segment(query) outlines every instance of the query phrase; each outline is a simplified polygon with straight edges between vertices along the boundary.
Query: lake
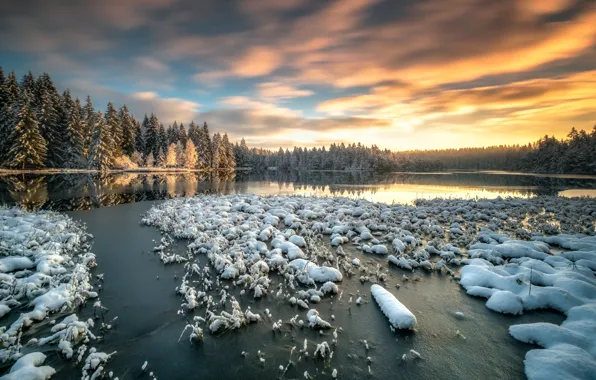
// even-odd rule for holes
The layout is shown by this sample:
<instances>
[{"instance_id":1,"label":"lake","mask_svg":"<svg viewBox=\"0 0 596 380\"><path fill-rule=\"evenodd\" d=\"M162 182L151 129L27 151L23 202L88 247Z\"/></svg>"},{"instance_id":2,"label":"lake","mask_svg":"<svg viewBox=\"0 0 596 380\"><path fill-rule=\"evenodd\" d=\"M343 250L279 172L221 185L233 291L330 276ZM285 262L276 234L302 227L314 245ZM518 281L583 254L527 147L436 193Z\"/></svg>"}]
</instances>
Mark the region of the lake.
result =
<instances>
[{"instance_id":1,"label":"lake","mask_svg":"<svg viewBox=\"0 0 596 380\"><path fill-rule=\"evenodd\" d=\"M317 330L284 327L281 332L273 333L271 325L279 319L286 321L298 313L304 318L305 313L273 298L254 299L240 296L235 288L230 290L242 303L243 309L250 305L254 311L270 310L272 318L265 317L261 322L213 336L206 331L204 344L190 345L187 335L177 342L187 321L176 313L180 307L180 297L174 293L184 272L183 264L163 265L153 250L162 236L156 228L140 225L141 215L163 199L201 194L253 193L263 195L285 194L346 196L388 203L411 203L417 198L440 197L485 198L544 195L595 196L596 177L521 175L517 173L395 173L377 174L333 172L287 173L239 173L215 175L179 174L175 175L117 174L102 176L81 174L0 176L0 203L19 204L30 209L44 208L65 211L74 219L83 222L94 236L93 252L97 254L99 264L94 273L105 273L105 281L100 297L107 309L106 321L118 316L117 324L95 347L106 352L119 351L107 366L119 379L149 378L148 374L141 374L141 366L146 360L158 379L222 378L274 379L281 376L278 366L293 362L283 378L303 378L306 370L312 378L331 378L332 369L337 368L340 378L394 378L417 379L456 378L476 379L481 378L515 379L524 377L523 356L532 346L520 343L509 336L507 329L511 324L534 322L562 323L564 315L548 311L530 312L514 317L492 312L486 308L484 299L469 297L451 277L437 273L421 273L419 281L402 282L403 270L391 266L386 287L393 290L399 282L403 286L395 293L417 316L421 328L415 333L391 333L385 318L369 295L370 284L345 279L341 285L345 298L361 293L365 302L359 306L342 301L326 299L316 306L325 320L335 315L334 325L343 327L331 364L311 358L299 360L296 352L291 356L292 346L302 347L305 338L312 342L330 341L330 331L321 336ZM80 375L75 365L60 358L56 352L49 350L47 363L59 370L56 379L74 378ZM345 250L369 266L386 265L386 258L367 255L346 245ZM399 358L411 349L421 352L422 360L403 362ZM169 251L185 253L187 241L176 241ZM257 350L264 353L265 363L258 361ZM467 316L462 320L455 318L457 310ZM93 315L89 306L82 314Z\"/></svg>"},{"instance_id":2,"label":"lake","mask_svg":"<svg viewBox=\"0 0 596 380\"><path fill-rule=\"evenodd\" d=\"M417 198L456 197L466 198L527 197L536 195L587 196L596 197L596 176L564 175L541 175L507 172L395 173L340 172L278 172L272 171L257 173L239 171L235 173L140 174L124 173L101 175L96 174L14 175L0 175L0 203L21 205L29 209L80 210L137 202L200 194L215 194L249 193L261 195L288 194L352 197L387 203L410 203Z\"/></svg>"}]
</instances>

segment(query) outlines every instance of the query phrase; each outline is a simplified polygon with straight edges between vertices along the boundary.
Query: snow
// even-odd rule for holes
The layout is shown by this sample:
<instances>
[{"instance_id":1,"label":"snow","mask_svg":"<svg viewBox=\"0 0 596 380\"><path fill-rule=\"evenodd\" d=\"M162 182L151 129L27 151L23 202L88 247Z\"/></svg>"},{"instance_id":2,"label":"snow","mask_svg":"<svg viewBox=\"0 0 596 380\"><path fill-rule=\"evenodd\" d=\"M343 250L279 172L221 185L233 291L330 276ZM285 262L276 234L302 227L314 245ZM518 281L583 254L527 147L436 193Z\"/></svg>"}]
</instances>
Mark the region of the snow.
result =
<instances>
[{"instance_id":1,"label":"snow","mask_svg":"<svg viewBox=\"0 0 596 380\"><path fill-rule=\"evenodd\" d=\"M291 261L287 266L296 270L298 274L298 278L301 282L306 283L311 279L317 282L326 282L330 281L335 282L342 281L343 276L339 270L335 268L322 266L322 267L304 259L298 259Z\"/></svg>"},{"instance_id":2,"label":"snow","mask_svg":"<svg viewBox=\"0 0 596 380\"><path fill-rule=\"evenodd\" d=\"M142 218L142 224L155 226L168 237L189 239L187 253L180 262L186 272L176 290L182 298L180 314L205 312L205 328L217 335L262 319L275 331L304 325L297 315L288 321L273 320L269 313L257 312L259 303L252 297L269 299L290 308L307 311L306 323L324 335L323 329L331 326L314 307L327 311L324 307L341 299L347 281L373 282L371 294L394 328L414 329L417 318L381 284L388 279L396 279L396 271L388 270L389 264L414 272L435 271L429 278L446 274L459 283L469 295L487 298L486 308L502 313L518 315L528 310L555 309L569 316L578 308L593 303L596 297L594 240L585 234L593 233L593 222L571 216L580 209L581 201L548 197L531 199L463 200L453 199L419 200L415 206L384 205L356 199L287 196L229 195L202 195L198 197L173 199L152 207ZM545 331L558 340L541 351L556 350L560 345L571 344L593 356L592 347L573 337L579 334L555 333L550 326L536 325L523 333L512 326L511 334L524 341L543 342L535 331ZM548 221L569 234L542 239L540 232ZM363 313L368 311L365 294L350 293L350 305L355 298ZM541 356L532 350L526 358L526 373L530 376L533 360ZM241 297L251 304L255 310L240 308ZM406 359L421 358L416 350L405 354ZM567 251L557 252L549 246L556 243ZM564 210L567 216L558 218L553 210ZM365 253L388 255L386 261ZM165 246L160 252L166 257L173 257ZM230 294L235 287L240 293L238 300ZM459 319L465 318L461 312L448 311ZM419 280L421 276L405 277L401 281ZM589 328L580 333L592 338ZM458 330L454 329L460 339L466 339ZM317 354L328 351L322 345Z\"/></svg>"},{"instance_id":3,"label":"snow","mask_svg":"<svg viewBox=\"0 0 596 380\"><path fill-rule=\"evenodd\" d=\"M85 232L84 228L66 216L50 211L29 212L16 208L0 208L0 249L7 253L7 257L0 259L0 318L9 315L12 309L19 307L20 316L13 318L11 324L5 327L0 339L3 349L0 350L0 359L4 361L18 359L21 354L21 332L23 328L42 321L56 313L63 313L74 310L88 299L97 297L97 293L92 289L90 268L95 266L95 255L89 251L91 236ZM78 321L74 315L52 328L53 335L39 339L37 346L48 344L57 344L58 350L68 358L72 358L74 345L95 337L90 331L90 327L87 323ZM33 374L43 370L29 368L27 373Z\"/></svg>"},{"instance_id":4,"label":"snow","mask_svg":"<svg viewBox=\"0 0 596 380\"><path fill-rule=\"evenodd\" d=\"M42 366L47 356L40 352L32 352L22 357L15 362L11 368L8 374L7 374L1 378L5 380L44 380L49 379L56 373L55 369L49 366Z\"/></svg>"},{"instance_id":5,"label":"snow","mask_svg":"<svg viewBox=\"0 0 596 380\"><path fill-rule=\"evenodd\" d=\"M489 309L506 314L512 314L517 315L523 313L523 306L521 297L509 291L495 291L489 298L486 304Z\"/></svg>"},{"instance_id":6,"label":"snow","mask_svg":"<svg viewBox=\"0 0 596 380\"><path fill-rule=\"evenodd\" d=\"M413 330L417 323L416 318L412 312L397 299L394 295L378 284L373 284L371 287L371 294L379 305L382 311L389 320L392 326L399 329L408 329Z\"/></svg>"},{"instance_id":7,"label":"snow","mask_svg":"<svg viewBox=\"0 0 596 380\"><path fill-rule=\"evenodd\" d=\"M526 374L529 379L549 379L553 378L584 379L593 377L596 371L596 278L592 269L596 262L596 251L568 251L552 254L546 242L573 249L587 249L593 240L583 235L566 235L546 237L534 236L531 242L511 240L506 235L484 234L481 238L490 243L475 243L469 253L475 259L463 261L468 265L461 270L461 284L469 294L488 298L486 306L495 311L508 314L522 314L524 310L555 309L565 314L568 318L559 326L549 323L536 323L512 325L509 330L511 336L520 341L540 345L543 349L529 350L524 361ZM510 263L501 262L500 257L509 257Z\"/></svg>"}]
</instances>

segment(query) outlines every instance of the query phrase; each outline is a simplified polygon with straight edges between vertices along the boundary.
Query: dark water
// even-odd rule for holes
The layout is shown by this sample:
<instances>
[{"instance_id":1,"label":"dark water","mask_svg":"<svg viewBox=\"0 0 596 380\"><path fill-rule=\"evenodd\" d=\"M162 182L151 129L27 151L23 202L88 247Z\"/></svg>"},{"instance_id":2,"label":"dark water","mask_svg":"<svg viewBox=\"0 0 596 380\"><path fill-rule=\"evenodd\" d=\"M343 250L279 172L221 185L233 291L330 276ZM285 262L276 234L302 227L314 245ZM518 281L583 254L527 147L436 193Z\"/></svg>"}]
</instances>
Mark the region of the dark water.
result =
<instances>
[{"instance_id":1,"label":"dark water","mask_svg":"<svg viewBox=\"0 0 596 380\"><path fill-rule=\"evenodd\" d=\"M239 171L234 173L142 174L124 173L104 175L93 174L15 175L0 175L0 204L19 204L29 209L82 210L128 203L165 199L174 197L208 193L228 194L233 193L327 195L359 197L387 203L411 203L415 198L442 197L493 198L500 196L564 195L569 196L596 196L596 176L541 176L518 173L470 173L456 172L423 174L419 173L318 172L275 172L253 173Z\"/></svg>"},{"instance_id":2,"label":"dark water","mask_svg":"<svg viewBox=\"0 0 596 380\"><path fill-rule=\"evenodd\" d=\"M387 202L410 202L419 196L461 196L466 197L527 196L575 191L588 195L596 189L596 178L561 178L470 173L426 174L306 173L274 173L256 174L238 173L222 176L120 174L100 177L80 174L44 176L0 176L0 202L12 204L17 203L29 208L47 208L65 211L76 220L82 221L94 236L93 251L97 254L99 266L93 272L106 274L100 298L107 308L106 321L118 316L117 324L101 341L91 344L104 352L118 351L107 367L122 379L150 378L140 371L145 360L158 379L220 378L279 379L279 365L287 365L293 345L298 347L291 358L294 363L283 378L302 378L305 370L314 378L330 378L333 368L338 369L338 378L469 379L491 378L506 379L523 378L523 357L532 346L519 343L509 336L507 330L511 324L542 321L560 324L564 316L549 312L531 312L519 317L511 317L488 311L484 300L466 296L458 284L445 275L421 273L419 282L403 282L401 276L407 272L392 267L386 286L392 290L398 282L403 285L396 294L418 317L417 333L392 333L385 318L370 296L370 283L361 284L357 279L344 279L340 287L344 292L342 300L325 298L316 306L322 318L343 329L330 364L312 358L316 343L333 340L331 329L320 336L317 330L283 327L282 332L272 333L272 324L279 319L286 321L297 314L305 321L306 311L289 306L271 297L258 300L233 292L244 310L249 306L262 316L267 307L273 316L255 324L214 336L206 332L204 344L190 345L187 334L179 343L178 338L186 323L185 319L177 314L181 300L174 290L180 281L173 278L184 273L182 264L163 265L151 250L162 235L154 228L139 225L142 214L161 199L205 193L307 194L352 196ZM80 374L72 362L65 361L54 352L48 351L48 363L58 369L57 379L79 378ZM405 363L399 358L411 349L418 351L424 359ZM386 267L386 259L350 252L366 263L377 262ZM305 338L309 341L310 359L298 361L299 352ZM347 304L351 294L356 295L359 291L366 302L360 306ZM186 242L179 241L173 250L185 252ZM257 358L258 349L265 353L266 362L262 365ZM453 316L456 311L465 312L466 318L460 321ZM367 366L367 356L372 359L370 375ZM368 341L370 349L366 352L363 339ZM200 307L195 314L205 316ZM242 350L249 353L246 358L241 356ZM89 307L83 314L92 315ZM458 330L466 339L456 336Z\"/></svg>"},{"instance_id":3,"label":"dark water","mask_svg":"<svg viewBox=\"0 0 596 380\"><path fill-rule=\"evenodd\" d=\"M204 344L191 345L186 336L178 343L178 338L187 321L176 314L181 300L173 290L179 283L173 276L184 274L182 263L164 266L152 249L161 236L154 228L139 225L140 215L151 207L154 202L142 202L107 208L70 212L72 217L85 223L94 236L94 251L98 256L99 265L95 273L105 273L105 282L101 300L110 310L106 318L119 317L117 326L98 347L105 352L119 351L108 366L121 379L137 378L145 359L159 379L222 378L276 379L280 373L278 366L287 364L292 345L300 349L305 338L309 339L311 356L315 349L313 344L333 340L331 330L320 336L317 330L291 328L285 324L282 333L273 333L271 326L278 319L288 320L296 314L306 320L305 311L271 299L254 300L251 296L235 294L244 310L248 306L260 314L268 307L274 318L215 336L205 332ZM331 366L327 366L319 359L296 362L299 356L296 352L291 359L296 363L283 378L303 378L304 370L316 378L331 378L332 368L338 368L339 378L393 378L416 379L457 378L475 379L486 378L514 379L523 377L523 357L530 346L518 343L506 333L510 324L540 321L561 324L564 316L549 312L529 313L519 317L510 317L489 311L484 305L485 300L468 297L453 280L444 275L425 274L419 282L401 282L402 274L412 274L393 267L386 287L394 289L397 282L403 284L396 294L417 315L419 326L415 334L390 332L386 319L369 295L370 283L361 284L355 279L344 279L340 287L345 291L341 301L325 298L316 307L323 318L331 322L331 313L337 318L331 324L343 327ZM411 349L417 350L424 358L419 361L402 363L400 357ZM56 377L65 380L74 376L69 364L56 358L54 365L67 365ZM348 312L349 293L361 292L366 303L360 306L353 304ZM350 251L364 262L377 262L385 266L387 260ZM266 364L259 364L257 350L265 352ZM465 312L467 319L459 320L452 314L457 311ZM179 242L176 249L184 253L186 242ZM373 360L370 375L367 368L367 356ZM371 349L366 351L362 342L366 338ZM465 341L456 335L457 330L465 336ZM242 350L250 353L245 359L241 355ZM199 310L196 315L205 314Z\"/></svg>"}]
</instances>

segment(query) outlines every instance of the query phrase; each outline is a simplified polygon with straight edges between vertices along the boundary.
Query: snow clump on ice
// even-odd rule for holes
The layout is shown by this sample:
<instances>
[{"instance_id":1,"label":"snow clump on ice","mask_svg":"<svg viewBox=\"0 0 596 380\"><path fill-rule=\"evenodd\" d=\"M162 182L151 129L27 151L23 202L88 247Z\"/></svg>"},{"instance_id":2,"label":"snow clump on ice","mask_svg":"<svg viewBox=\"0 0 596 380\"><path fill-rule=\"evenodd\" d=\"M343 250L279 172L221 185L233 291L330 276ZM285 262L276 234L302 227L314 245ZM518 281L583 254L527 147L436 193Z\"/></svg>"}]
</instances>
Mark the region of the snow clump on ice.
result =
<instances>
[{"instance_id":1,"label":"snow clump on ice","mask_svg":"<svg viewBox=\"0 0 596 380\"><path fill-rule=\"evenodd\" d=\"M91 278L90 269L95 266L95 255L89 252L91 237L83 227L64 215L48 211L28 212L18 208L0 208L0 262L0 318L7 316L14 310L20 313L19 318L13 318L11 323L1 327L0 342L0 359L4 362L21 358L22 339L28 328L35 323L41 322L55 313L63 313L72 311L90 299L98 296L90 283ZM73 346L96 338L89 329L92 325L80 320L73 314L53 326L51 336L32 340L31 345L57 344L59 350L67 359L73 356ZM20 363L42 363L44 356L29 354L15 363L13 367ZM40 372L32 367L21 371ZM10 373L22 373L16 370Z\"/></svg>"}]
</instances>

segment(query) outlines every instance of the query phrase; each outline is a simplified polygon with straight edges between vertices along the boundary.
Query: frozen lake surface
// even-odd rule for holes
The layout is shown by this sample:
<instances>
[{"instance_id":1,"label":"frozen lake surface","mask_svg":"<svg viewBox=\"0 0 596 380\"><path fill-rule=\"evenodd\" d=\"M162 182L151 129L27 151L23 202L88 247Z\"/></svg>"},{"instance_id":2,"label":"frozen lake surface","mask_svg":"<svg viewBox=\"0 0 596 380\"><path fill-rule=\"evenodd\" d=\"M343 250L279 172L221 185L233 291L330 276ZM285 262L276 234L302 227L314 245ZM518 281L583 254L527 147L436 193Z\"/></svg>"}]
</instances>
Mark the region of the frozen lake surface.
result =
<instances>
[{"instance_id":1,"label":"frozen lake surface","mask_svg":"<svg viewBox=\"0 0 596 380\"><path fill-rule=\"evenodd\" d=\"M239 174L235 177L198 178L194 175L146 175L124 174L101 178L79 175L0 177L0 199L7 203L18 203L30 208L48 208L64 211L75 220L83 222L94 238L92 252L97 255L98 266L92 273L103 273L105 281L99 298L107 309L106 321L118 316L118 322L95 347L104 352L117 351L106 367L121 379L148 378L151 370L158 379L215 378L279 378L289 360L293 361L283 378L303 378L306 370L311 378L332 378L333 368L338 370L338 378L387 378L422 379L449 378L492 378L515 379L524 377L523 359L527 351L537 346L521 343L509 335L508 328L513 324L540 322L561 324L566 316L555 311L529 311L520 316L504 315L488 310L485 299L472 297L449 275L435 272L403 270L387 263L387 256L363 253L350 244L342 245L346 254L369 268L380 266L388 272L384 285L418 318L416 332L391 332L387 319L370 294L370 282L360 282L357 277L345 278L338 284L343 292L343 299L325 297L315 306L321 318L342 329L331 362L312 358L317 343L333 340L332 329L319 333L319 329L292 328L284 324L297 314L306 321L306 310L291 306L271 295L258 299L240 293L240 288L230 287L229 294L239 300L243 311L248 307L261 315L261 321L235 330L212 334L205 329L204 343L192 345L188 340L188 333L178 342L179 336L187 322L179 314L181 298L175 291L186 271L183 263L164 265L154 250L163 236L156 227L140 225L141 217L164 199L200 194L319 195L345 196L387 203L409 203L418 198L436 197L489 198L510 196L525 197L549 195L591 196L596 188L596 178L558 178L502 174L465 173L365 175L361 173L310 173L298 174L268 173L262 176ZM57 369L56 379L78 378L81 370L48 347L46 364ZM168 254L186 255L188 240L176 240L168 248ZM311 357L299 359L305 337L309 341ZM411 349L421 354L422 360L401 360ZM280 319L285 322L280 331L272 332L272 324ZM269 274L274 284L282 280L278 274ZM361 305L347 302L352 298L362 297ZM78 315L93 316L89 306ZM403 281L403 275L416 277L416 281ZM147 373L141 375L141 367L147 361ZM206 258L197 256L203 266L208 263ZM271 318L264 315L264 309L270 310ZM200 307L194 315L205 315ZM263 362L259 360L258 351L262 353Z\"/></svg>"}]
</instances>

